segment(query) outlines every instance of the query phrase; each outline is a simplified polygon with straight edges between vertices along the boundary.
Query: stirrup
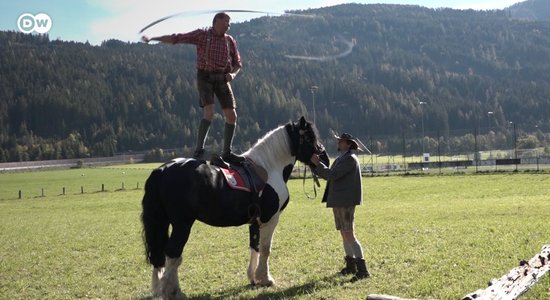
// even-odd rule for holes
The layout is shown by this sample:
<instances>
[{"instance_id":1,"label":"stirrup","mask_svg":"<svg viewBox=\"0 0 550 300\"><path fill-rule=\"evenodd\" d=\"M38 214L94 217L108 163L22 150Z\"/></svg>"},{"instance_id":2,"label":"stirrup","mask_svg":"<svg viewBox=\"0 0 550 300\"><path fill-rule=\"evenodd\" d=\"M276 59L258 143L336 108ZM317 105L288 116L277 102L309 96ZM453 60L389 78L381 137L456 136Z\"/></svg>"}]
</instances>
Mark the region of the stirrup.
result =
<instances>
[{"instance_id":1,"label":"stirrup","mask_svg":"<svg viewBox=\"0 0 550 300\"><path fill-rule=\"evenodd\" d=\"M218 166L219 167L225 169L229 169L230 167L230 166L227 162L223 160L221 156L214 154L212 154L210 160L210 165Z\"/></svg>"},{"instance_id":2,"label":"stirrup","mask_svg":"<svg viewBox=\"0 0 550 300\"><path fill-rule=\"evenodd\" d=\"M244 162L245 161L245 157L240 155L238 155L230 151L222 154L221 156L224 161L231 163L240 164Z\"/></svg>"}]
</instances>

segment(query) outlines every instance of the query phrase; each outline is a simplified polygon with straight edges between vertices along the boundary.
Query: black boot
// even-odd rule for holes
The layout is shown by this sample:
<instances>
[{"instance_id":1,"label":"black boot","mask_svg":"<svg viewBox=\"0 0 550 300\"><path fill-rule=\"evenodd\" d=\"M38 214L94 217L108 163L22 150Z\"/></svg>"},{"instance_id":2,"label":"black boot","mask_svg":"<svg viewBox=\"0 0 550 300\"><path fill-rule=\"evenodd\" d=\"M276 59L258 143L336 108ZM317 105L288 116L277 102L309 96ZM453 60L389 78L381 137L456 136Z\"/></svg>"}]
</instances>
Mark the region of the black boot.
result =
<instances>
[{"instance_id":1,"label":"black boot","mask_svg":"<svg viewBox=\"0 0 550 300\"><path fill-rule=\"evenodd\" d=\"M370 273L368 272L366 264L364 259L356 258L355 261L357 269L357 273L355 275L351 280L353 282L366 278L370 277Z\"/></svg>"},{"instance_id":2,"label":"black boot","mask_svg":"<svg viewBox=\"0 0 550 300\"><path fill-rule=\"evenodd\" d=\"M207 137L208 134L211 121L204 119L202 119L200 124L199 127L199 131L197 137L197 146L195 151L192 157L198 160L204 160L204 155L205 151L204 149L205 145L205 141Z\"/></svg>"},{"instance_id":3,"label":"black boot","mask_svg":"<svg viewBox=\"0 0 550 300\"><path fill-rule=\"evenodd\" d=\"M240 164L245 161L245 157L234 153L231 151L232 143L236 127L236 125L235 124L231 124L225 123L224 134L224 140L223 151L221 155L221 156L224 161L236 164Z\"/></svg>"},{"instance_id":4,"label":"black boot","mask_svg":"<svg viewBox=\"0 0 550 300\"><path fill-rule=\"evenodd\" d=\"M204 160L205 149L199 149L195 150L194 155L193 153L193 158L199 160Z\"/></svg>"},{"instance_id":5,"label":"black boot","mask_svg":"<svg viewBox=\"0 0 550 300\"><path fill-rule=\"evenodd\" d=\"M230 151L228 152L223 152L221 156L223 160L230 163L239 164L243 163L245 161L245 157L240 155L238 155Z\"/></svg>"},{"instance_id":6,"label":"black boot","mask_svg":"<svg viewBox=\"0 0 550 300\"><path fill-rule=\"evenodd\" d=\"M345 259L346 266L339 272L343 275L355 274L357 271L356 265L355 263L355 259L349 256L346 256Z\"/></svg>"}]
</instances>

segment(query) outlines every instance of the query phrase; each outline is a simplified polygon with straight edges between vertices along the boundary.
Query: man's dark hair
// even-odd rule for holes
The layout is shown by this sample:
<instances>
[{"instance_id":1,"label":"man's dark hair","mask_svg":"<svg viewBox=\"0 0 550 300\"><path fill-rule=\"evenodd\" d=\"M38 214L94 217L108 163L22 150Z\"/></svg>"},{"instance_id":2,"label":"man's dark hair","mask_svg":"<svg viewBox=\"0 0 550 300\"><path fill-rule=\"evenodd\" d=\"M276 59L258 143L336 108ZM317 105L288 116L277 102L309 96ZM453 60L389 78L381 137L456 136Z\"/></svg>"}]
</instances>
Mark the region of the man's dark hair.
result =
<instances>
[{"instance_id":1,"label":"man's dark hair","mask_svg":"<svg viewBox=\"0 0 550 300\"><path fill-rule=\"evenodd\" d=\"M221 12L217 13L214 17L212 22L212 26L214 26L215 21L219 19L229 18L230 20L230 16L224 12Z\"/></svg>"}]
</instances>

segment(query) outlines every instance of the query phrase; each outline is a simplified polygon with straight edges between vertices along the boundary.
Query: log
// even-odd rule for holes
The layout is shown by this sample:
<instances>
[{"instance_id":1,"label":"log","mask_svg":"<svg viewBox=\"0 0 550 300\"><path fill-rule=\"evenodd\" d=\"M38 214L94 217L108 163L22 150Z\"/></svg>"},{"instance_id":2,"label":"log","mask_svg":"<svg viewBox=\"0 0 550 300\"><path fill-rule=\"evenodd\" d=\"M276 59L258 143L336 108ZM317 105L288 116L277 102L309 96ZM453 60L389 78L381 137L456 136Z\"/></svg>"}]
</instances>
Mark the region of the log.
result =
<instances>
[{"instance_id":1,"label":"log","mask_svg":"<svg viewBox=\"0 0 550 300\"><path fill-rule=\"evenodd\" d=\"M541 251L528 261L521 261L519 266L514 268L507 274L498 279L492 279L487 288L478 290L465 296L462 300L514 300L525 293L546 273L550 270L550 244L543 246Z\"/></svg>"}]
</instances>

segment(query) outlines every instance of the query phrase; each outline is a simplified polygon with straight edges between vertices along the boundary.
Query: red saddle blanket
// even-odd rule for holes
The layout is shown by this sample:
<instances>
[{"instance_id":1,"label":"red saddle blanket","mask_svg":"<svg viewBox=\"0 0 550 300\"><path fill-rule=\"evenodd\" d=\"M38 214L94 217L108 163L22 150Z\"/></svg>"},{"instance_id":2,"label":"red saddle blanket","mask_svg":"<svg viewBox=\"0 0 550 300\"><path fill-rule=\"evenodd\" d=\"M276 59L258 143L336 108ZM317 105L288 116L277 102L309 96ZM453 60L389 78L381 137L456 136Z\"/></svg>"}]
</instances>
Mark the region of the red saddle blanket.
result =
<instances>
[{"instance_id":1,"label":"red saddle blanket","mask_svg":"<svg viewBox=\"0 0 550 300\"><path fill-rule=\"evenodd\" d=\"M251 192L250 186L248 185L246 180L244 180L240 173L237 170L233 169L229 169L221 168L222 173L227 183L231 188L244 191Z\"/></svg>"}]
</instances>

